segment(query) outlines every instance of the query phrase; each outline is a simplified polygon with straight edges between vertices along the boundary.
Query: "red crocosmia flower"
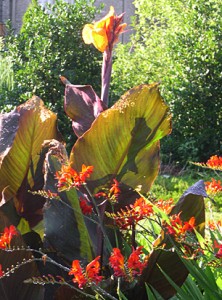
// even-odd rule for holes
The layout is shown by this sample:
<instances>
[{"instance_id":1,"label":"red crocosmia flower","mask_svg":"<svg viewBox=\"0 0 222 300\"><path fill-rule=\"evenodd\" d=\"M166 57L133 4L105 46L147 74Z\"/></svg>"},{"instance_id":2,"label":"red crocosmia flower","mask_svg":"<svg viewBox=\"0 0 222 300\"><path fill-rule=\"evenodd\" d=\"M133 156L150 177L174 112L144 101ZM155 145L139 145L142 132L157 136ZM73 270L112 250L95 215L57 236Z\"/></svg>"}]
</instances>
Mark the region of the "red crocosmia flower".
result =
<instances>
[{"instance_id":1,"label":"red crocosmia flower","mask_svg":"<svg viewBox=\"0 0 222 300\"><path fill-rule=\"evenodd\" d=\"M93 210L92 204L91 206L86 199L80 197L80 207L82 211L83 214L86 215L91 215Z\"/></svg>"},{"instance_id":2,"label":"red crocosmia flower","mask_svg":"<svg viewBox=\"0 0 222 300\"><path fill-rule=\"evenodd\" d=\"M108 197L107 193L103 192L99 192L95 194L94 197L95 198L100 199L104 199L108 198Z\"/></svg>"},{"instance_id":3,"label":"red crocosmia flower","mask_svg":"<svg viewBox=\"0 0 222 300\"><path fill-rule=\"evenodd\" d=\"M222 259L222 243L220 242L219 244L218 241L214 240L214 249L219 249L217 253L215 255L216 258L221 259Z\"/></svg>"},{"instance_id":4,"label":"red crocosmia flower","mask_svg":"<svg viewBox=\"0 0 222 300\"><path fill-rule=\"evenodd\" d=\"M153 206L149 203L143 198L142 197L138 199L137 199L133 205L130 205L131 209L134 210L135 214L138 213L140 219L150 216L152 213L153 215Z\"/></svg>"},{"instance_id":5,"label":"red crocosmia flower","mask_svg":"<svg viewBox=\"0 0 222 300\"><path fill-rule=\"evenodd\" d=\"M85 166L83 163L82 168L82 170L79 174L79 175L81 182L85 183L86 179L89 178L93 171L93 166Z\"/></svg>"},{"instance_id":6,"label":"red crocosmia flower","mask_svg":"<svg viewBox=\"0 0 222 300\"><path fill-rule=\"evenodd\" d=\"M114 272L114 276L120 277L124 277L126 275L125 270L124 261L124 257L121 253L120 249L118 248L113 248L113 250L109 259L109 263L112 268Z\"/></svg>"},{"instance_id":7,"label":"red crocosmia flower","mask_svg":"<svg viewBox=\"0 0 222 300\"><path fill-rule=\"evenodd\" d=\"M100 268L100 264L99 262L100 256L98 256L91 262L86 266L86 269L84 273L84 271L80 264L79 260L74 260L72 263L72 267L69 273L69 275L73 275L74 276L73 281L74 283L78 283L78 287L81 288L83 288L88 282L88 284L92 283L92 282L97 284L98 283L103 279L103 276L99 276Z\"/></svg>"},{"instance_id":8,"label":"red crocosmia flower","mask_svg":"<svg viewBox=\"0 0 222 300\"><path fill-rule=\"evenodd\" d=\"M167 230L168 234L175 236L173 237L183 238L186 234L189 231L193 231L195 227L195 217L191 217L187 223L187 221L183 222L180 217L181 212L178 214L177 214L170 216L170 225L166 225Z\"/></svg>"},{"instance_id":9,"label":"red crocosmia flower","mask_svg":"<svg viewBox=\"0 0 222 300\"><path fill-rule=\"evenodd\" d=\"M213 181L209 182L211 181L205 182L205 186L208 193L216 194L217 193L222 192L222 187L221 182L219 179L218 181L213 178L211 180Z\"/></svg>"},{"instance_id":10,"label":"red crocosmia flower","mask_svg":"<svg viewBox=\"0 0 222 300\"><path fill-rule=\"evenodd\" d=\"M207 227L212 231L216 230L217 229L221 231L222 231L222 221L218 220L220 221L208 220Z\"/></svg>"},{"instance_id":11,"label":"red crocosmia flower","mask_svg":"<svg viewBox=\"0 0 222 300\"><path fill-rule=\"evenodd\" d=\"M83 274L83 270L81 266L80 267L80 263L79 260L74 260L72 263L72 267L69 273L67 274L72 275L74 276L73 281L74 283L78 283L78 287L81 289L86 285L87 281L87 280L84 273Z\"/></svg>"},{"instance_id":12,"label":"red crocosmia flower","mask_svg":"<svg viewBox=\"0 0 222 300\"><path fill-rule=\"evenodd\" d=\"M141 274L143 270L147 264L146 262L142 262L140 257L142 253L142 251L141 251L143 247L141 246L134 250L133 248L133 251L129 257L127 263L128 268L133 277L135 277L137 275L141 275Z\"/></svg>"},{"instance_id":13,"label":"red crocosmia flower","mask_svg":"<svg viewBox=\"0 0 222 300\"><path fill-rule=\"evenodd\" d=\"M103 278L103 276L99 276L100 270L100 261L99 263L100 256L98 256L86 266L86 278L87 278L89 282L95 282L96 284L100 282Z\"/></svg>"},{"instance_id":14,"label":"red crocosmia flower","mask_svg":"<svg viewBox=\"0 0 222 300\"><path fill-rule=\"evenodd\" d=\"M171 198L168 200L159 199L157 202L154 203L156 206L167 214L169 214L172 209L174 205L174 202L172 198Z\"/></svg>"},{"instance_id":15,"label":"red crocosmia flower","mask_svg":"<svg viewBox=\"0 0 222 300\"><path fill-rule=\"evenodd\" d=\"M10 227L6 227L4 230L3 234L0 237L0 249L5 249L10 247L11 239L12 241L13 236L18 235L18 233L15 226L14 225L10 225Z\"/></svg>"},{"instance_id":16,"label":"red crocosmia flower","mask_svg":"<svg viewBox=\"0 0 222 300\"><path fill-rule=\"evenodd\" d=\"M108 194L108 197L111 202L116 202L118 198L119 194L120 196L121 191L119 185L121 184L115 179L113 179L113 183L114 182L111 187Z\"/></svg>"},{"instance_id":17,"label":"red crocosmia flower","mask_svg":"<svg viewBox=\"0 0 222 300\"><path fill-rule=\"evenodd\" d=\"M145 199L141 197L142 198L137 199L134 204L130 205L130 207L126 206L125 209L122 209L115 214L116 213L110 213L112 214L107 213L107 216L112 218L115 220L115 224L121 228L121 229L125 230L127 229L134 224L134 225L139 222L139 221L152 215L153 213L153 206Z\"/></svg>"},{"instance_id":18,"label":"red crocosmia flower","mask_svg":"<svg viewBox=\"0 0 222 300\"><path fill-rule=\"evenodd\" d=\"M111 189L110 187L110 192L111 196L113 194L119 194L121 192L119 186L119 182L115 179L113 179L114 184L113 182Z\"/></svg>"},{"instance_id":19,"label":"red crocosmia flower","mask_svg":"<svg viewBox=\"0 0 222 300\"><path fill-rule=\"evenodd\" d=\"M121 253L120 249L118 248L113 248L113 250L109 259L109 263L112 268L114 272L114 276L119 277L123 277L127 281L132 281L136 276L141 275L142 272L147 263L142 261L141 258L142 251L141 251L143 247L141 246L137 248L138 249L133 250L127 261L124 264L124 257Z\"/></svg>"},{"instance_id":20,"label":"red crocosmia flower","mask_svg":"<svg viewBox=\"0 0 222 300\"><path fill-rule=\"evenodd\" d=\"M79 173L70 166L63 165L60 171L56 172L56 177L58 180L58 184L57 184L59 191L67 190L73 187L77 187L77 188L84 184L85 184L87 178L89 178L93 170L93 166L85 166L83 163L81 172L79 172Z\"/></svg>"},{"instance_id":21,"label":"red crocosmia flower","mask_svg":"<svg viewBox=\"0 0 222 300\"><path fill-rule=\"evenodd\" d=\"M206 166L211 168L214 169L218 170L222 170L222 156L213 155L215 156L211 156L209 160L207 161Z\"/></svg>"},{"instance_id":22,"label":"red crocosmia flower","mask_svg":"<svg viewBox=\"0 0 222 300\"><path fill-rule=\"evenodd\" d=\"M0 277L4 276L4 271L2 269L2 265L0 263Z\"/></svg>"},{"instance_id":23,"label":"red crocosmia flower","mask_svg":"<svg viewBox=\"0 0 222 300\"><path fill-rule=\"evenodd\" d=\"M181 229L180 231L183 233L186 233L188 231L193 231L195 227L195 217L191 217L189 221L188 222L184 222L184 224Z\"/></svg>"}]
</instances>

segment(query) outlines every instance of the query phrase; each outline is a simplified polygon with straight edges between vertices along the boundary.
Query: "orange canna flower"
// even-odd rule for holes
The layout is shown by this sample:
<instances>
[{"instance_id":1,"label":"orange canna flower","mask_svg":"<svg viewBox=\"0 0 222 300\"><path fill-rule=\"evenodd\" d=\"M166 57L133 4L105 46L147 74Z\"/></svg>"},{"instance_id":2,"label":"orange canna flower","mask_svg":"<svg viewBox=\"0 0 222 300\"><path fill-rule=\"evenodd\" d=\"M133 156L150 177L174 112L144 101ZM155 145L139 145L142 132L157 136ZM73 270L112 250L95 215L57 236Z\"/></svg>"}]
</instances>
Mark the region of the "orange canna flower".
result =
<instances>
[{"instance_id":1,"label":"orange canna flower","mask_svg":"<svg viewBox=\"0 0 222 300\"><path fill-rule=\"evenodd\" d=\"M115 12L113 6L111 6L110 9L109 13L103 18L99 21L98 21L93 24L86 24L83 29L82 34L83 39L86 44L93 44L99 51L103 52L109 47L111 51L113 44L117 42L119 34L123 32L126 26L126 24L125 23L121 24L123 18L123 14L119 15L120 16L115 16Z\"/></svg>"},{"instance_id":2,"label":"orange canna flower","mask_svg":"<svg viewBox=\"0 0 222 300\"><path fill-rule=\"evenodd\" d=\"M10 225L10 227L6 227L4 230L4 231L0 237L0 249L5 249L10 247L11 239L12 241L13 236L18 235L18 233L15 226L14 225Z\"/></svg>"}]
</instances>

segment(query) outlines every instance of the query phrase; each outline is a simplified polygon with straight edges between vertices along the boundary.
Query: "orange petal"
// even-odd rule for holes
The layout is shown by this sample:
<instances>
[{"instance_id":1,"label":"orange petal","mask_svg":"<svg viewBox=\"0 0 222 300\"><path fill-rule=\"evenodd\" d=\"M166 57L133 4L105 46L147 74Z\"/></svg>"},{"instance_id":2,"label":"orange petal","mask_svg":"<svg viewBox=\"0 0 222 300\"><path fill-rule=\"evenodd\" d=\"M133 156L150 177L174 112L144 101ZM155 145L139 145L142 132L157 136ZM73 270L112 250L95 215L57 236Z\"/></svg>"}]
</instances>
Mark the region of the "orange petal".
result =
<instances>
[{"instance_id":1,"label":"orange petal","mask_svg":"<svg viewBox=\"0 0 222 300\"><path fill-rule=\"evenodd\" d=\"M92 33L94 26L91 24L86 24L83 29L82 34L83 39L86 44L90 44L93 43L92 34Z\"/></svg>"},{"instance_id":2,"label":"orange petal","mask_svg":"<svg viewBox=\"0 0 222 300\"><path fill-rule=\"evenodd\" d=\"M94 28L105 28L103 27L107 28L110 24L110 22L113 22L114 16L114 12L115 14L113 6L111 6L110 9L109 13L103 18L100 20L96 22L95 22L94 26L96 27Z\"/></svg>"},{"instance_id":3,"label":"orange petal","mask_svg":"<svg viewBox=\"0 0 222 300\"><path fill-rule=\"evenodd\" d=\"M107 46L108 46L108 39L106 34L106 30L101 28L100 29L96 29L92 31L92 37L94 46L100 51L103 52L105 51Z\"/></svg>"}]
</instances>

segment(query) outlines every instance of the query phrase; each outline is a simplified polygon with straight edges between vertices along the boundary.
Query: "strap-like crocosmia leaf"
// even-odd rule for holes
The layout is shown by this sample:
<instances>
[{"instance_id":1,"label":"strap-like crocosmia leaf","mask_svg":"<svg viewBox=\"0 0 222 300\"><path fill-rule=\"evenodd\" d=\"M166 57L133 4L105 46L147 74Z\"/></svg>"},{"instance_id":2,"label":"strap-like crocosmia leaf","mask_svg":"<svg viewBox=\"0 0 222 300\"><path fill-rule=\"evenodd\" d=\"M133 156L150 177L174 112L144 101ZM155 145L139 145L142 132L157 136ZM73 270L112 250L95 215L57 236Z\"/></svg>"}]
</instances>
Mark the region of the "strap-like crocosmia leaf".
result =
<instances>
[{"instance_id":1,"label":"strap-like crocosmia leaf","mask_svg":"<svg viewBox=\"0 0 222 300\"><path fill-rule=\"evenodd\" d=\"M1 155L3 152L4 158L0 170L0 194L4 189L4 200L7 201L16 194L24 181L25 177L30 189L34 186L36 178L34 180L34 173L36 176L36 170L38 163L43 142L46 139L58 138L57 125L57 119L56 114L47 109L40 98L34 96L32 99L17 107L15 111L2 117L4 121L1 124L3 133L1 136L1 144L10 145L4 150L1 149ZM11 129L7 130L10 124ZM41 172L38 176L42 176Z\"/></svg>"},{"instance_id":2,"label":"strap-like crocosmia leaf","mask_svg":"<svg viewBox=\"0 0 222 300\"><path fill-rule=\"evenodd\" d=\"M70 161L73 168L79 171L81 170L82 164L94 166L94 171L87 183L93 192L114 178L126 185L134 189L139 187L142 193L148 192L152 183L157 175L159 167L159 140L171 131L171 118L168 108L161 97L158 88L158 84L140 85L130 90L112 107L101 113L93 123L90 129L82 136L76 142L71 152Z\"/></svg>"},{"instance_id":3,"label":"strap-like crocosmia leaf","mask_svg":"<svg viewBox=\"0 0 222 300\"><path fill-rule=\"evenodd\" d=\"M92 123L99 114L107 108L97 95L93 89L90 85L75 85L67 84L65 91L65 99L64 108L67 115L72 119L72 123L73 129L75 133L79 138L82 134L90 128Z\"/></svg>"},{"instance_id":4,"label":"strap-like crocosmia leaf","mask_svg":"<svg viewBox=\"0 0 222 300\"><path fill-rule=\"evenodd\" d=\"M173 246L171 241L168 236L163 234L161 239L159 239L159 244L156 244L157 247L165 246L163 250L159 249L153 251L149 258L148 265L144 270L140 279L140 284L143 288L138 295L138 299L144 299L146 292L144 285L143 287L144 281L152 286L162 295L164 299L168 299L173 296L176 292L164 275L161 271L160 268L179 286L183 284L188 274L188 272L177 252L169 251ZM191 217L195 217L195 227L199 233L203 234L205 225L205 212L204 197L207 197L204 187L203 181L201 180L189 188L182 196L169 215L180 213L181 220L188 222ZM175 245L180 246L176 243Z\"/></svg>"}]
</instances>

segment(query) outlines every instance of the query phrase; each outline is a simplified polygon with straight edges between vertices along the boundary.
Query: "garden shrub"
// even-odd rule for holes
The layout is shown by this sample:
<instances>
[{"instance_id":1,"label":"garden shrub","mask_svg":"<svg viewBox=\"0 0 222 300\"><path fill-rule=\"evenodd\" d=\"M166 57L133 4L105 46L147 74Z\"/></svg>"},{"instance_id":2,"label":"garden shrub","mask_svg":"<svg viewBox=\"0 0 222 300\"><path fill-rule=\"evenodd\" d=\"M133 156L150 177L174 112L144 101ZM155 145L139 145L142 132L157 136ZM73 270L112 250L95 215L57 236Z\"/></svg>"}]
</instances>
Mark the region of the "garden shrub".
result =
<instances>
[{"instance_id":1,"label":"garden shrub","mask_svg":"<svg viewBox=\"0 0 222 300\"><path fill-rule=\"evenodd\" d=\"M221 72L222 52L221 47L222 3L218 0L194 0L188 1L178 0L173 2L168 0L149 1L145 0L138 0L134 2L136 9L136 16L134 20L134 31L128 44L117 46L116 57L113 68L112 100L114 100L132 85L154 81L161 82L162 92L172 111L174 128L171 136L165 139L162 149L164 161L169 161L169 155L175 161L185 162L189 160L204 161L211 155L219 152L222 146L220 137L222 136L221 119L222 92L221 87L222 81Z\"/></svg>"},{"instance_id":2,"label":"garden shrub","mask_svg":"<svg viewBox=\"0 0 222 300\"><path fill-rule=\"evenodd\" d=\"M93 77L94 87L97 90L100 83L100 65L98 60L102 56L92 47L86 46L83 42L81 34L81 30L84 24L93 20L95 15L98 10L94 5L94 1L82 0L75 1L75 4L69 4L61 0L57 0L54 4L49 4L45 9L35 1L32 2L24 16L22 28L17 36L10 34L6 40L6 55L13 58L14 82L15 88L11 91L7 90L0 99L2 103L17 104L26 100L33 94L37 95L44 100L45 104L58 113L60 121L60 129L67 139L72 138L65 133L67 126L67 119L62 115L63 107L64 86L59 79L60 75L66 76L71 82L78 84L87 84Z\"/></svg>"}]
</instances>

